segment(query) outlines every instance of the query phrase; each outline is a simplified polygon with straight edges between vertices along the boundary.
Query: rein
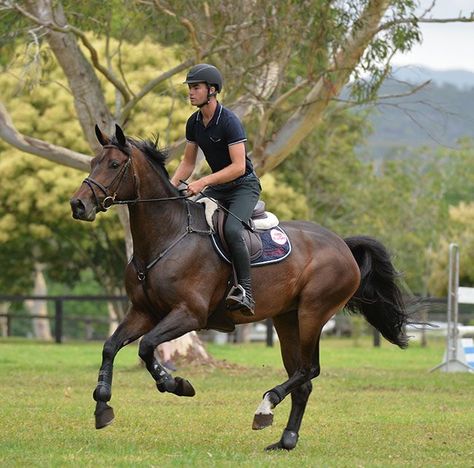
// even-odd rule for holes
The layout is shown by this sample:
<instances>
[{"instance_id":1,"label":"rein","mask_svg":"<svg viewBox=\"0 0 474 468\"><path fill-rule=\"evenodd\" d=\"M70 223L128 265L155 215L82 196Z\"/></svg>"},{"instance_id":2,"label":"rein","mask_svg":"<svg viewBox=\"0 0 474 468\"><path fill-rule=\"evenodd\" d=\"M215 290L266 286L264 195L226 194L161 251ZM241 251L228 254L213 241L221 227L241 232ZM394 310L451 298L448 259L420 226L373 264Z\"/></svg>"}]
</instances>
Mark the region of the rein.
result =
<instances>
[{"instance_id":1,"label":"rein","mask_svg":"<svg viewBox=\"0 0 474 468\"><path fill-rule=\"evenodd\" d=\"M171 197L169 198L157 199L143 200L146 201L165 201L175 199L185 199L185 203L187 214L187 224L184 232L169 245L166 249L161 252L150 262L142 269L138 266L134 256L132 258L132 262L134 265L137 272L137 275L140 282L144 282L147 274L151 268L182 240L189 234L194 233L200 234L211 235L212 233L212 229L204 230L195 229L192 225L192 215L190 211L189 204L190 200L187 199L187 197Z\"/></svg>"}]
</instances>

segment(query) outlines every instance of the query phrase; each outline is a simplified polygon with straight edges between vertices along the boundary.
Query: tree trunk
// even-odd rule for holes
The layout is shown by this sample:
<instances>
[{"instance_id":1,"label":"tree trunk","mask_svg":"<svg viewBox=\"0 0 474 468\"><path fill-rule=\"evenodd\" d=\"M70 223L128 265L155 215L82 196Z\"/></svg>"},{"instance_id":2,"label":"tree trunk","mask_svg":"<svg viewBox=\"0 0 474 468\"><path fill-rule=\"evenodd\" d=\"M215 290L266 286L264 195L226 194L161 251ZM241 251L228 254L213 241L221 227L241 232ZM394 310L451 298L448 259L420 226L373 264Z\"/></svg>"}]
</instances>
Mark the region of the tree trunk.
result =
<instances>
[{"instance_id":1,"label":"tree trunk","mask_svg":"<svg viewBox=\"0 0 474 468\"><path fill-rule=\"evenodd\" d=\"M46 341L52 341L52 336L50 326L50 322L48 318L33 318L32 320L34 337ZM35 282L33 294L36 296L43 296L47 295L47 288L43 272L43 267L36 263L35 270ZM26 300L26 305L31 315L36 316L42 316L47 317L47 301L41 300Z\"/></svg>"},{"instance_id":2,"label":"tree trunk","mask_svg":"<svg viewBox=\"0 0 474 468\"><path fill-rule=\"evenodd\" d=\"M73 97L77 115L84 134L91 148L98 149L99 145L95 135L94 127L97 123L109 133L112 129L113 119L106 104L104 95L98 78L91 64L86 58L79 47L76 36L72 33L59 32L48 28L47 41L66 76ZM67 22L61 2L54 2L54 6L52 0L28 0L27 5L28 11L44 24L55 24L62 27L66 26Z\"/></svg>"},{"instance_id":3,"label":"tree trunk","mask_svg":"<svg viewBox=\"0 0 474 468\"><path fill-rule=\"evenodd\" d=\"M196 332L192 332L188 333L179 338L163 344L159 346L155 351L155 356L165 365L173 365L176 363L198 363L203 364L212 362L213 360L203 345Z\"/></svg>"},{"instance_id":4,"label":"tree trunk","mask_svg":"<svg viewBox=\"0 0 474 468\"><path fill-rule=\"evenodd\" d=\"M306 96L304 101L264 147L255 149L253 153L255 165L259 174L263 174L273 169L292 153L321 120L329 104L334 97L338 96L343 88L347 83L352 72L359 62L368 45L376 33L380 23L390 4L390 0L370 0L353 30L352 35L348 37L345 46L335 54L333 65L334 70L320 78Z\"/></svg>"}]
</instances>

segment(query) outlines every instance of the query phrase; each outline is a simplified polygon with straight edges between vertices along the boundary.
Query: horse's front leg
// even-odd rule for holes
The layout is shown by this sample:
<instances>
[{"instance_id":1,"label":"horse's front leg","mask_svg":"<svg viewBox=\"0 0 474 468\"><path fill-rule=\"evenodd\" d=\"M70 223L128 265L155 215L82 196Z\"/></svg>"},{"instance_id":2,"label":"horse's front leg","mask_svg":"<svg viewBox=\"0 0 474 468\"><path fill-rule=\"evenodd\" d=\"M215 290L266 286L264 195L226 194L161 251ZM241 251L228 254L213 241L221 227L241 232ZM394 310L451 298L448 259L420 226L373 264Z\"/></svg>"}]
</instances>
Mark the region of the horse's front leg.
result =
<instances>
[{"instance_id":1,"label":"horse's front leg","mask_svg":"<svg viewBox=\"0 0 474 468\"><path fill-rule=\"evenodd\" d=\"M98 383L93 393L93 397L96 402L95 417L95 423L96 429L102 428L112 423L114 416L113 409L107 403L111 398L111 394L114 358L120 349L126 345L137 339L152 328L156 322L147 314L137 310L131 307L124 319L113 334L108 338L104 344L102 356L102 363L99 372Z\"/></svg>"},{"instance_id":2,"label":"horse's front leg","mask_svg":"<svg viewBox=\"0 0 474 468\"><path fill-rule=\"evenodd\" d=\"M156 358L154 351L159 344L175 339L191 331L201 328L205 326L205 319L199 319L197 314L192 313L186 306L181 306L172 311L141 340L139 350L139 355L145 363L148 370L156 382L157 387L159 391L173 393L179 396L195 396L195 390L188 380L179 377L173 377L160 363ZM203 313L200 317L205 317Z\"/></svg>"}]
</instances>

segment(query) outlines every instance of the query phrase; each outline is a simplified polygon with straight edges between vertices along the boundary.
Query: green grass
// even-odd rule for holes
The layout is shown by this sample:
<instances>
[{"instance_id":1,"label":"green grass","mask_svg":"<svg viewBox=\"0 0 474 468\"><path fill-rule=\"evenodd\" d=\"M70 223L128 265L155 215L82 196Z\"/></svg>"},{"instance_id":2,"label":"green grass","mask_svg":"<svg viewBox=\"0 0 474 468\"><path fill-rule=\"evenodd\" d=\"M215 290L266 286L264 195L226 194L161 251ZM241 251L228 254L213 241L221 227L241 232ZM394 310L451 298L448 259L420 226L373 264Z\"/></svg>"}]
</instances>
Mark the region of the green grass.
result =
<instances>
[{"instance_id":1,"label":"green grass","mask_svg":"<svg viewBox=\"0 0 474 468\"><path fill-rule=\"evenodd\" d=\"M441 361L444 342L432 342L427 349L414 344L404 352L386 343L379 349L372 348L369 341L361 341L357 347L349 340L324 339L321 346L322 375L316 379L296 449L289 453L265 453L262 448L279 439L287 420L290 397L276 408L274 426L263 431L251 431L253 414L264 392L285 379L278 348L266 348L263 344L208 346L214 357L241 365L224 367L182 367L176 374L189 378L198 392L193 399L158 393L146 370L137 366L137 348L133 344L120 352L116 360L112 404L116 417L112 425L98 432L94 428L92 391L95 385L101 353L101 344L93 343L45 344L19 340L0 340L0 466L238 466L322 466L327 467L418 466L474 466L473 434L474 420L474 375L464 374L427 373Z\"/></svg>"}]
</instances>

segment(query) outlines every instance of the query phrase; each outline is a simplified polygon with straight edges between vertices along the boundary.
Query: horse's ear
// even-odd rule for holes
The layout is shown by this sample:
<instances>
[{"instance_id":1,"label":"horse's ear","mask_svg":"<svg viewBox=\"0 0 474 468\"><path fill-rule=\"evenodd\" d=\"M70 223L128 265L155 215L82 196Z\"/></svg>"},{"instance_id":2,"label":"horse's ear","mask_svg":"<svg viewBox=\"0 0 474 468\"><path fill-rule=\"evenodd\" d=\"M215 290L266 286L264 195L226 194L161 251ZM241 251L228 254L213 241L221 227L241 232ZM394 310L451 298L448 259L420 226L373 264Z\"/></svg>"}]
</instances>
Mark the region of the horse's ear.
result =
<instances>
[{"instance_id":1,"label":"horse's ear","mask_svg":"<svg viewBox=\"0 0 474 468\"><path fill-rule=\"evenodd\" d=\"M115 124L115 130L116 128L115 135L120 146L125 147L127 142L126 143L126 138L121 127L117 124Z\"/></svg>"},{"instance_id":2,"label":"horse's ear","mask_svg":"<svg viewBox=\"0 0 474 468\"><path fill-rule=\"evenodd\" d=\"M98 125L96 123L95 128L95 132L98 140L102 146L109 144L109 138L103 134Z\"/></svg>"}]
</instances>

